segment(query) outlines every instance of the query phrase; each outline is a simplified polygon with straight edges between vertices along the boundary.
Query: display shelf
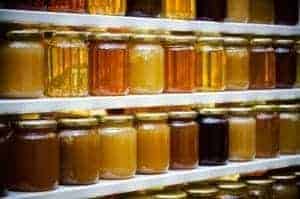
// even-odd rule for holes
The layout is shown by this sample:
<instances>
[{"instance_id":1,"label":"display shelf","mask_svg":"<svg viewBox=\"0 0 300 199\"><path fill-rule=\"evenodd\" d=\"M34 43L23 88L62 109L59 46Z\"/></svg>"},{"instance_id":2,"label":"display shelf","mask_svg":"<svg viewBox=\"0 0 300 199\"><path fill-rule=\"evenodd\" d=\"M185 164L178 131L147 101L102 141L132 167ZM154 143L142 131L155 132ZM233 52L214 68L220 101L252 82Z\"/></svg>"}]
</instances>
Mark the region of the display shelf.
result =
<instances>
[{"instance_id":1,"label":"display shelf","mask_svg":"<svg viewBox=\"0 0 300 199\"><path fill-rule=\"evenodd\" d=\"M21 199L29 198L34 199L66 198L70 199L75 198L89 198L98 197L123 193L163 186L179 184L190 182L205 180L222 176L240 173L251 173L251 172L267 170L292 166L300 164L300 156L284 156L277 159L262 159L250 162L240 163L230 163L224 166L208 167L199 167L199 169L179 171L169 171L168 173L159 175L137 175L135 178L127 180L115 181L101 180L97 185L83 186L61 186L55 191L35 193L22 193L10 192L6 198Z\"/></svg>"},{"instance_id":2,"label":"display shelf","mask_svg":"<svg viewBox=\"0 0 300 199\"><path fill-rule=\"evenodd\" d=\"M130 28L139 27L156 28L160 29L173 30L199 31L244 34L280 35L284 36L297 35L300 33L300 26L265 25L259 24L226 23L201 21L175 20L167 19L126 17L82 14L60 13L49 12L31 11L16 10L0 9L0 21L5 23L9 22L31 24L49 24L59 26L93 27L126 27Z\"/></svg>"}]
</instances>

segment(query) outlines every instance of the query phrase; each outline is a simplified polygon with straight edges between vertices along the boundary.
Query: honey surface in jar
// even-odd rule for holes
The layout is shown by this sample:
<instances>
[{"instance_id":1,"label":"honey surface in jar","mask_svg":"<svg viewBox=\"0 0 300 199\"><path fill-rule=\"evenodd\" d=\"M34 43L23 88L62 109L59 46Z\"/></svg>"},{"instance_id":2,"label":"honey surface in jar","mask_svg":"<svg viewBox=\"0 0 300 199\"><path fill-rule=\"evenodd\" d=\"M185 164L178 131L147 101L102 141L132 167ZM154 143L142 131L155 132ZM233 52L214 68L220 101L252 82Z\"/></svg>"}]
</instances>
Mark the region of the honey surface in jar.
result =
<instances>
[{"instance_id":1,"label":"honey surface in jar","mask_svg":"<svg viewBox=\"0 0 300 199\"><path fill-rule=\"evenodd\" d=\"M126 9L126 0L87 0L87 9L89 13L94 14L115 15L125 15Z\"/></svg>"},{"instance_id":2,"label":"honey surface in jar","mask_svg":"<svg viewBox=\"0 0 300 199\"><path fill-rule=\"evenodd\" d=\"M163 16L168 18L177 19L194 19L196 16L196 0L163 0L162 9L163 7Z\"/></svg>"}]
</instances>

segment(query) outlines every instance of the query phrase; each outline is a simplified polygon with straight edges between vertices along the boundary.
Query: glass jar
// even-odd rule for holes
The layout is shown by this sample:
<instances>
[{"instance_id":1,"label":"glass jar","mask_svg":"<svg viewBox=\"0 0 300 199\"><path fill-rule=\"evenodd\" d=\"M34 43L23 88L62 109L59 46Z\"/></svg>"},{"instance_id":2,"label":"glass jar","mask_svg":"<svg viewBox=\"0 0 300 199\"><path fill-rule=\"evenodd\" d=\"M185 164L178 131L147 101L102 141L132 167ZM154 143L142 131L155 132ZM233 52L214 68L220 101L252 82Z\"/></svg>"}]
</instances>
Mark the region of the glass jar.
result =
<instances>
[{"instance_id":1,"label":"glass jar","mask_svg":"<svg viewBox=\"0 0 300 199\"><path fill-rule=\"evenodd\" d=\"M296 25L298 22L298 11L299 13L298 6L298 0L290 0L288 1L276 0L274 1L275 13L275 24L290 25Z\"/></svg>"},{"instance_id":2,"label":"glass jar","mask_svg":"<svg viewBox=\"0 0 300 199\"><path fill-rule=\"evenodd\" d=\"M280 153L283 154L300 154L300 137L299 132L300 128L300 105L280 105Z\"/></svg>"},{"instance_id":3,"label":"glass jar","mask_svg":"<svg viewBox=\"0 0 300 199\"><path fill-rule=\"evenodd\" d=\"M196 15L196 0L184 0L186 1L178 0L162 0L162 4L163 16L167 18L176 19L195 19Z\"/></svg>"},{"instance_id":4,"label":"glass jar","mask_svg":"<svg viewBox=\"0 0 300 199\"><path fill-rule=\"evenodd\" d=\"M133 127L133 117L126 115L116 115L112 116L108 116L104 117L104 122L100 131L100 149L99 153L100 159L100 165L101 177L105 179L125 179L133 177L135 176L137 165L137 135L136 131Z\"/></svg>"},{"instance_id":5,"label":"glass jar","mask_svg":"<svg viewBox=\"0 0 300 199\"><path fill-rule=\"evenodd\" d=\"M219 37L199 37L197 42L196 49L197 52L196 57L196 89L199 91L220 91L225 89L225 76L226 72L225 61L225 56L223 44L223 38Z\"/></svg>"},{"instance_id":6,"label":"glass jar","mask_svg":"<svg viewBox=\"0 0 300 199\"><path fill-rule=\"evenodd\" d=\"M170 129L167 123L168 115L164 113L138 113L136 116L137 120L137 124L136 126L138 134L137 139L137 150L138 158L138 172L145 174L154 174L167 172L169 168L170 156Z\"/></svg>"},{"instance_id":7,"label":"glass jar","mask_svg":"<svg viewBox=\"0 0 300 199\"><path fill-rule=\"evenodd\" d=\"M249 198L254 199L271 199L272 197L272 186L274 182L273 180L261 179L252 179L246 181L248 186L248 192Z\"/></svg>"},{"instance_id":8,"label":"glass jar","mask_svg":"<svg viewBox=\"0 0 300 199\"><path fill-rule=\"evenodd\" d=\"M170 198L175 199L183 199L187 198L187 194L183 191L177 190L171 190L173 191L166 190L168 191L164 191L153 195L152 198L155 199L172 199Z\"/></svg>"},{"instance_id":9,"label":"glass jar","mask_svg":"<svg viewBox=\"0 0 300 199\"><path fill-rule=\"evenodd\" d=\"M48 69L47 73L46 82L46 95L52 97L73 97L88 96L88 49L84 41L84 33L77 32L71 31L60 31L55 33L48 43L47 52Z\"/></svg>"},{"instance_id":10,"label":"glass jar","mask_svg":"<svg viewBox=\"0 0 300 199\"><path fill-rule=\"evenodd\" d=\"M199 111L200 114L197 120L199 125L199 161L200 165L223 165L227 163L228 157L228 152L229 144L228 146L229 138L229 123L226 118L227 110L219 108L211 108L209 109L203 109Z\"/></svg>"},{"instance_id":11,"label":"glass jar","mask_svg":"<svg viewBox=\"0 0 300 199\"><path fill-rule=\"evenodd\" d=\"M89 51L89 86L90 94L95 96L104 95L112 96L119 95L125 95L129 92L128 79L128 53L129 51L127 41L128 43L129 36L128 34L106 33L96 33L90 38Z\"/></svg>"},{"instance_id":12,"label":"glass jar","mask_svg":"<svg viewBox=\"0 0 300 199\"><path fill-rule=\"evenodd\" d=\"M171 135L171 150L170 167L173 169L190 169L197 168L199 163L198 158L199 158L198 153L198 124L194 121L197 116L197 112L190 111L188 112L169 112L169 124Z\"/></svg>"},{"instance_id":13,"label":"glass jar","mask_svg":"<svg viewBox=\"0 0 300 199\"><path fill-rule=\"evenodd\" d=\"M250 0L250 18L249 22L252 23L272 24L274 23L274 0Z\"/></svg>"},{"instance_id":14,"label":"glass jar","mask_svg":"<svg viewBox=\"0 0 300 199\"><path fill-rule=\"evenodd\" d=\"M251 0L241 0L243 1L237 0L227 0L227 12L226 21L233 22L238 22L245 23L249 22L250 18L250 5Z\"/></svg>"},{"instance_id":15,"label":"glass jar","mask_svg":"<svg viewBox=\"0 0 300 199\"><path fill-rule=\"evenodd\" d=\"M34 10L46 10L46 6L47 0L5 0L7 8L14 9Z\"/></svg>"},{"instance_id":16,"label":"glass jar","mask_svg":"<svg viewBox=\"0 0 300 199\"><path fill-rule=\"evenodd\" d=\"M296 176L292 175L273 175L275 176L271 176L271 179L275 181L272 188L273 194L273 199L297 199L299 198L298 191L296 184Z\"/></svg>"},{"instance_id":17,"label":"glass jar","mask_svg":"<svg viewBox=\"0 0 300 199\"><path fill-rule=\"evenodd\" d=\"M195 187L189 188L186 190L189 199L217 199L218 191L219 190L214 187L210 187L209 186L205 187Z\"/></svg>"},{"instance_id":18,"label":"glass jar","mask_svg":"<svg viewBox=\"0 0 300 199\"><path fill-rule=\"evenodd\" d=\"M231 108L229 111L230 116L229 119L229 160L234 161L250 161L255 159L256 149L256 121L253 115L251 108Z\"/></svg>"},{"instance_id":19,"label":"glass jar","mask_svg":"<svg viewBox=\"0 0 300 199\"><path fill-rule=\"evenodd\" d=\"M296 52L296 81L294 86L298 88L300 88L300 41L299 39L296 43L296 48L295 46Z\"/></svg>"},{"instance_id":20,"label":"glass jar","mask_svg":"<svg viewBox=\"0 0 300 199\"><path fill-rule=\"evenodd\" d=\"M87 9L89 13L94 14L113 15L117 15L124 16L126 11L126 0L87 0L86 5L87 3Z\"/></svg>"},{"instance_id":21,"label":"glass jar","mask_svg":"<svg viewBox=\"0 0 300 199\"><path fill-rule=\"evenodd\" d=\"M292 40L278 39L277 41L276 39L274 43L275 47L275 51L276 71L276 87L279 88L292 88L294 85L296 81L296 53L294 49L294 41Z\"/></svg>"},{"instance_id":22,"label":"glass jar","mask_svg":"<svg viewBox=\"0 0 300 199\"><path fill-rule=\"evenodd\" d=\"M201 20L219 21L223 21L226 15L226 0L197 0L197 18Z\"/></svg>"},{"instance_id":23,"label":"glass jar","mask_svg":"<svg viewBox=\"0 0 300 199\"><path fill-rule=\"evenodd\" d=\"M44 46L42 42L42 37L39 31L33 30L20 30L16 31L12 31L7 33L7 41L1 42L0 49L0 55L1 63L0 72L1 76L0 81L0 97L9 98L37 98L43 96L44 88L44 72L45 68L44 59Z\"/></svg>"},{"instance_id":24,"label":"glass jar","mask_svg":"<svg viewBox=\"0 0 300 199\"><path fill-rule=\"evenodd\" d=\"M60 166L59 155L59 140L55 132L56 130L56 121L48 120L29 120L25 121L18 121L15 123L14 132L9 142L9 155L8 188L14 191L35 192L51 190L57 188L59 179L59 170Z\"/></svg>"},{"instance_id":25,"label":"glass jar","mask_svg":"<svg viewBox=\"0 0 300 199\"><path fill-rule=\"evenodd\" d=\"M249 43L247 39L235 37L227 37L224 39L225 49L226 66L225 73L226 71L225 78L225 89L228 90L247 90L249 87L249 54L248 45Z\"/></svg>"},{"instance_id":26,"label":"glass jar","mask_svg":"<svg viewBox=\"0 0 300 199\"><path fill-rule=\"evenodd\" d=\"M253 89L262 89L275 88L276 77L275 58L275 54L274 50L272 46L272 39L266 38L255 38L251 40L250 61L250 88Z\"/></svg>"},{"instance_id":27,"label":"glass jar","mask_svg":"<svg viewBox=\"0 0 300 199\"><path fill-rule=\"evenodd\" d=\"M162 0L127 0L127 11L126 15L128 16L143 17L159 17L161 13Z\"/></svg>"},{"instance_id":28,"label":"glass jar","mask_svg":"<svg viewBox=\"0 0 300 199\"><path fill-rule=\"evenodd\" d=\"M165 92L170 93L184 93L193 92L195 88L195 50L194 43L196 38L194 36L174 35L169 35L164 37L165 59Z\"/></svg>"},{"instance_id":29,"label":"glass jar","mask_svg":"<svg viewBox=\"0 0 300 199\"><path fill-rule=\"evenodd\" d=\"M153 94L162 93L164 88L164 50L160 42L160 36L153 34L146 33L144 34L135 34L132 38L133 41L129 49L129 81L130 93L135 94Z\"/></svg>"},{"instance_id":30,"label":"glass jar","mask_svg":"<svg viewBox=\"0 0 300 199\"><path fill-rule=\"evenodd\" d=\"M218 199L248 199L247 187L246 184L238 182L235 183L233 182L229 183L222 183L218 185L219 190L220 188L220 193L218 197Z\"/></svg>"},{"instance_id":31,"label":"glass jar","mask_svg":"<svg viewBox=\"0 0 300 199\"><path fill-rule=\"evenodd\" d=\"M280 143L279 133L280 129L279 124L279 115L276 111L278 110L277 106L269 105L259 105L254 108L257 113L256 116L256 157L259 158L274 158L279 156L279 141Z\"/></svg>"},{"instance_id":32,"label":"glass jar","mask_svg":"<svg viewBox=\"0 0 300 199\"><path fill-rule=\"evenodd\" d=\"M83 13L87 10L85 10L86 6L86 0L48 0L48 9L49 11L60 12L70 12L79 13Z\"/></svg>"},{"instance_id":33,"label":"glass jar","mask_svg":"<svg viewBox=\"0 0 300 199\"><path fill-rule=\"evenodd\" d=\"M74 118L70 119L65 118L58 121L59 128L60 150L60 183L66 185L85 185L97 183L99 179L99 157L102 157L98 155L100 141L97 127L98 123L97 118Z\"/></svg>"},{"instance_id":34,"label":"glass jar","mask_svg":"<svg viewBox=\"0 0 300 199\"><path fill-rule=\"evenodd\" d=\"M9 156L8 151L9 144L9 140L11 136L11 131L9 126L8 125L8 124L0 122L0 163L1 161L0 168L0 197L3 197L5 194L5 186L7 182L8 161Z\"/></svg>"}]
</instances>

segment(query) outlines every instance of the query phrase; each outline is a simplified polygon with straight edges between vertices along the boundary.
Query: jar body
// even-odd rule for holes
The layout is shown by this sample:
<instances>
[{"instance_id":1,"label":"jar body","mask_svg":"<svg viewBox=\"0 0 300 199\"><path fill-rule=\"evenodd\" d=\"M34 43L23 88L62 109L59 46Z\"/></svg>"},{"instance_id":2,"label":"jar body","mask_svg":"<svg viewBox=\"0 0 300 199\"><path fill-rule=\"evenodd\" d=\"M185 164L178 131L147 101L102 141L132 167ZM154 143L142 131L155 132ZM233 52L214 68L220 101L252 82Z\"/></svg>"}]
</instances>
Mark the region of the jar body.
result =
<instances>
[{"instance_id":1,"label":"jar body","mask_svg":"<svg viewBox=\"0 0 300 199\"><path fill-rule=\"evenodd\" d=\"M268 184L270 185L248 185L248 192L249 198L254 199L271 199L272 197L272 184Z\"/></svg>"},{"instance_id":2,"label":"jar body","mask_svg":"<svg viewBox=\"0 0 300 199\"><path fill-rule=\"evenodd\" d=\"M296 187L295 181L292 180L291 182L280 181L276 181L273 186L272 188L273 192L273 199L297 199L299 198L297 186Z\"/></svg>"},{"instance_id":3,"label":"jar body","mask_svg":"<svg viewBox=\"0 0 300 199\"><path fill-rule=\"evenodd\" d=\"M128 45L124 42L111 42L91 41L89 48L89 86L90 94L95 96L104 95L112 96L119 95L125 95L129 92L128 79Z\"/></svg>"},{"instance_id":4,"label":"jar body","mask_svg":"<svg viewBox=\"0 0 300 199\"><path fill-rule=\"evenodd\" d=\"M174 19L195 19L196 15L196 0L184 0L186 1L178 0L163 0L162 4L163 14L164 17Z\"/></svg>"},{"instance_id":5,"label":"jar body","mask_svg":"<svg viewBox=\"0 0 300 199\"><path fill-rule=\"evenodd\" d=\"M162 0L127 0L127 11L126 15L128 16L143 17L159 17L161 13Z\"/></svg>"},{"instance_id":6,"label":"jar body","mask_svg":"<svg viewBox=\"0 0 300 199\"><path fill-rule=\"evenodd\" d=\"M275 24L290 25L296 25L298 22L298 1L296 0L283 1L279 0L275 0L274 2L275 12Z\"/></svg>"},{"instance_id":7,"label":"jar body","mask_svg":"<svg viewBox=\"0 0 300 199\"><path fill-rule=\"evenodd\" d=\"M88 50L86 45L81 39L77 38L68 38L67 36L63 37L59 36L60 37L55 37L48 43L47 52L48 68L46 80L46 95L52 97L79 97L88 95Z\"/></svg>"},{"instance_id":8,"label":"jar body","mask_svg":"<svg viewBox=\"0 0 300 199\"><path fill-rule=\"evenodd\" d=\"M197 0L197 18L201 20L219 21L223 21L226 15L226 0Z\"/></svg>"},{"instance_id":9,"label":"jar body","mask_svg":"<svg viewBox=\"0 0 300 199\"><path fill-rule=\"evenodd\" d=\"M137 165L139 173L150 174L162 173L167 172L169 168L170 154L170 129L165 121L139 121L137 125L137 130L138 134L137 136L137 140L138 152L137 150L138 157L138 161Z\"/></svg>"},{"instance_id":10,"label":"jar body","mask_svg":"<svg viewBox=\"0 0 300 199\"><path fill-rule=\"evenodd\" d=\"M165 92L170 93L186 93L193 92L195 88L195 50L194 46L190 45L183 45L177 44L179 45L166 45L165 48Z\"/></svg>"},{"instance_id":11,"label":"jar body","mask_svg":"<svg viewBox=\"0 0 300 199\"><path fill-rule=\"evenodd\" d=\"M0 197L1 197L5 195L5 188L7 181L8 164L9 156L8 152L9 146L9 140L11 136L11 134L10 129L5 127L6 128L0 128L0 163L1 161L0 168Z\"/></svg>"},{"instance_id":12,"label":"jar body","mask_svg":"<svg viewBox=\"0 0 300 199\"><path fill-rule=\"evenodd\" d=\"M1 43L0 48L0 57L1 61L0 74L1 74L0 81L0 96L7 98L35 98L42 97L44 92L44 74L45 70L44 57L44 47L41 41L28 41L24 40L22 41L9 41Z\"/></svg>"},{"instance_id":13,"label":"jar body","mask_svg":"<svg viewBox=\"0 0 300 199\"><path fill-rule=\"evenodd\" d=\"M272 0L261 0L257 1L253 0L250 0L250 18L249 22L252 23L272 24L274 23L274 1Z\"/></svg>"},{"instance_id":14,"label":"jar body","mask_svg":"<svg viewBox=\"0 0 300 199\"><path fill-rule=\"evenodd\" d=\"M48 9L49 11L60 12L68 12L83 13L85 12L86 4L86 0L49 0L48 3Z\"/></svg>"},{"instance_id":15,"label":"jar body","mask_svg":"<svg viewBox=\"0 0 300 199\"><path fill-rule=\"evenodd\" d=\"M112 0L114 1L108 0L87 0L87 9L89 13L94 14L114 15L117 15L124 16L126 11L126 0Z\"/></svg>"},{"instance_id":16,"label":"jar body","mask_svg":"<svg viewBox=\"0 0 300 199\"><path fill-rule=\"evenodd\" d=\"M170 119L169 124L171 135L171 150L170 167L173 169L190 169L197 168L199 162L198 157L199 159L198 152L198 124L191 119Z\"/></svg>"},{"instance_id":17,"label":"jar body","mask_svg":"<svg viewBox=\"0 0 300 199\"><path fill-rule=\"evenodd\" d=\"M11 0L7 1L7 7L12 9L16 9L33 10L46 10L46 5L47 1L45 0Z\"/></svg>"},{"instance_id":18,"label":"jar body","mask_svg":"<svg viewBox=\"0 0 300 199\"><path fill-rule=\"evenodd\" d=\"M238 22L245 23L249 22L250 16L250 1L252 0L242 0L244 1L236 0L227 0L227 14L226 21L234 22Z\"/></svg>"},{"instance_id":19,"label":"jar body","mask_svg":"<svg viewBox=\"0 0 300 199\"><path fill-rule=\"evenodd\" d=\"M135 94L153 94L162 93L164 88L164 52L163 48L160 44L156 43L135 43L130 47L129 52L129 81L130 93Z\"/></svg>"}]
</instances>

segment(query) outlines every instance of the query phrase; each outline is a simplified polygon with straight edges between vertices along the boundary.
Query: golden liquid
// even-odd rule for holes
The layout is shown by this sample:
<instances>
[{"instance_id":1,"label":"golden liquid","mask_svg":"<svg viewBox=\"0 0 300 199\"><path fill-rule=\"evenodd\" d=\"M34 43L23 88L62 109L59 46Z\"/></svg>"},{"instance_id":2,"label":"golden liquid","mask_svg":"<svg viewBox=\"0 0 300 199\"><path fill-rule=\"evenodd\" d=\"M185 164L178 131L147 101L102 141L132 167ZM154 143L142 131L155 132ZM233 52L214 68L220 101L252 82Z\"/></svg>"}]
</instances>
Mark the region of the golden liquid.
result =
<instances>
[{"instance_id":1,"label":"golden liquid","mask_svg":"<svg viewBox=\"0 0 300 199\"><path fill-rule=\"evenodd\" d=\"M300 131L298 130L300 119L300 114L290 113L281 113L280 116L280 153L283 154L296 154L300 152L299 147L299 141L300 136L298 135Z\"/></svg>"},{"instance_id":2,"label":"golden liquid","mask_svg":"<svg viewBox=\"0 0 300 199\"><path fill-rule=\"evenodd\" d=\"M250 13L250 1L252 0L227 0L227 21L238 22L247 22L249 21Z\"/></svg>"},{"instance_id":3,"label":"golden liquid","mask_svg":"<svg viewBox=\"0 0 300 199\"><path fill-rule=\"evenodd\" d=\"M88 95L88 49L82 41L75 39L71 40L66 38L57 38L50 42L48 46L47 52L48 64L47 79L47 83L46 94L52 97L67 97L84 96Z\"/></svg>"},{"instance_id":4,"label":"golden liquid","mask_svg":"<svg viewBox=\"0 0 300 199\"><path fill-rule=\"evenodd\" d=\"M274 1L272 0L250 0L250 21L248 22L255 23L272 24L274 21Z\"/></svg>"},{"instance_id":5,"label":"golden liquid","mask_svg":"<svg viewBox=\"0 0 300 199\"><path fill-rule=\"evenodd\" d=\"M126 9L126 0L87 0L87 4L88 4L87 8L89 13L94 14L116 15L125 15Z\"/></svg>"},{"instance_id":6,"label":"golden liquid","mask_svg":"<svg viewBox=\"0 0 300 199\"><path fill-rule=\"evenodd\" d=\"M163 6L162 5L163 15L165 17L175 19L194 19L196 16L196 0L162 0Z\"/></svg>"}]
</instances>

